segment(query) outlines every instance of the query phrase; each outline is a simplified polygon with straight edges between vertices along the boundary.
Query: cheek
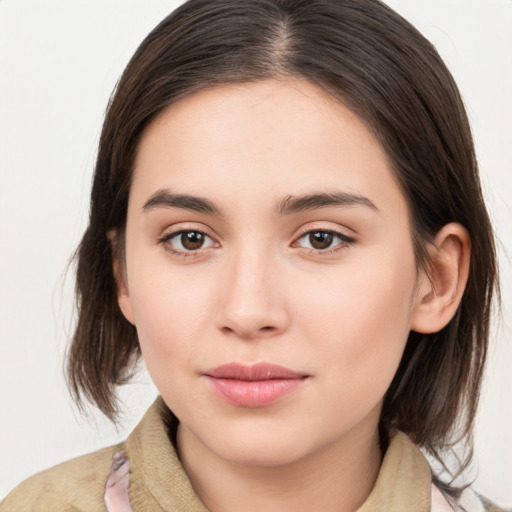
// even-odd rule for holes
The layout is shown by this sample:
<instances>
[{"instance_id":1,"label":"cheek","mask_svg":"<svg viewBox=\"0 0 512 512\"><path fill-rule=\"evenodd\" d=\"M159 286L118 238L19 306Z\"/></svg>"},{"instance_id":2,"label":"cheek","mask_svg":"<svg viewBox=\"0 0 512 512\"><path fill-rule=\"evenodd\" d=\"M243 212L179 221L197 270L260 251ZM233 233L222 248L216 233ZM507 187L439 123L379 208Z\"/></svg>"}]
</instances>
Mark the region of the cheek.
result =
<instances>
[{"instance_id":1,"label":"cheek","mask_svg":"<svg viewBox=\"0 0 512 512\"><path fill-rule=\"evenodd\" d=\"M413 255L399 257L395 255L388 260L360 265L361 261L352 267L346 266L334 280L331 275L323 280L316 279L315 288L319 293L303 294L303 301L300 306L302 322L308 338L314 340L317 353L322 355L321 361L329 373L330 382L342 385L349 391L345 396L359 402L366 392L369 403L378 401L386 391L398 367L410 331L411 299L415 285L416 273Z\"/></svg>"},{"instance_id":2,"label":"cheek","mask_svg":"<svg viewBox=\"0 0 512 512\"><path fill-rule=\"evenodd\" d=\"M155 372L166 372L171 364L178 372L196 349L211 313L209 309L214 302L210 298L211 288L202 279L181 268L178 272L171 272L169 264L156 262L132 268L132 276L135 276L130 283L130 296L139 340L143 357L151 375L156 380Z\"/></svg>"},{"instance_id":3,"label":"cheek","mask_svg":"<svg viewBox=\"0 0 512 512\"><path fill-rule=\"evenodd\" d=\"M140 347L145 366L152 380L167 404L173 404L173 410L180 411L195 401L188 392L192 376L189 370L194 368L193 354L197 353L197 345L201 328L200 305L197 298L188 293L176 293L176 286L165 286L160 282L144 282L144 290L134 290L134 310ZM188 397L183 404L184 397Z\"/></svg>"}]
</instances>

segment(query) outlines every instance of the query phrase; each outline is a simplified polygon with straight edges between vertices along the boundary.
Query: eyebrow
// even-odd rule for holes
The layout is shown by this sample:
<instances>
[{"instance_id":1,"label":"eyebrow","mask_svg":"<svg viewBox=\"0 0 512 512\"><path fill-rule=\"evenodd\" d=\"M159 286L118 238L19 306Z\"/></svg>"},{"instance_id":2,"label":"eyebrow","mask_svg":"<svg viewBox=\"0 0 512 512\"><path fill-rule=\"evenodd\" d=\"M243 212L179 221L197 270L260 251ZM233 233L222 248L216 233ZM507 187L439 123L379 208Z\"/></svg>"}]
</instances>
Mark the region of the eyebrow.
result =
<instances>
[{"instance_id":1,"label":"eyebrow","mask_svg":"<svg viewBox=\"0 0 512 512\"><path fill-rule=\"evenodd\" d=\"M345 192L337 191L325 193L316 193L300 196L288 196L278 204L277 211L280 215L285 215L302 212L333 206L365 206L375 211L379 211L375 204L369 199L365 197Z\"/></svg>"},{"instance_id":2,"label":"eyebrow","mask_svg":"<svg viewBox=\"0 0 512 512\"><path fill-rule=\"evenodd\" d=\"M364 206L378 212L378 209L372 201L364 196L338 191L333 192L322 192L309 194L301 196L288 196L278 203L276 210L279 215L287 215L333 206ZM160 189L151 196L143 206L143 210L146 211L156 208L176 208L213 215L220 216L222 213L221 209L210 200L202 197L186 194L176 194L167 189Z\"/></svg>"},{"instance_id":3,"label":"eyebrow","mask_svg":"<svg viewBox=\"0 0 512 512\"><path fill-rule=\"evenodd\" d=\"M196 212L205 213L213 215L221 215L221 210L212 202L206 198L185 194L175 194L166 189L160 189L152 195L148 201L144 204L143 209L145 211L160 207L178 208Z\"/></svg>"}]
</instances>

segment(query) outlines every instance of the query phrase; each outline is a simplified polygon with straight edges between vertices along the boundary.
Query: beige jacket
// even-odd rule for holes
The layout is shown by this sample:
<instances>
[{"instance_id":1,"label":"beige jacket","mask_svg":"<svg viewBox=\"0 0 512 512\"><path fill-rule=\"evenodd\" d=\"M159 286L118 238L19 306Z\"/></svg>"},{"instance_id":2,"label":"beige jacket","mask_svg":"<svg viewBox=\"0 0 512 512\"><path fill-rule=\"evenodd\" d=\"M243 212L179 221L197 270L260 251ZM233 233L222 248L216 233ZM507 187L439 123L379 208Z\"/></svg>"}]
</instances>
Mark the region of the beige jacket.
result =
<instances>
[{"instance_id":1,"label":"beige jacket","mask_svg":"<svg viewBox=\"0 0 512 512\"><path fill-rule=\"evenodd\" d=\"M30 477L13 490L0 505L0 512L107 512L104 495L107 477L111 471L114 454L122 450L127 456L129 461L129 499L133 512L207 512L206 508L196 494L168 438L160 413L163 402L160 397L151 407L125 442L66 462ZM432 494L430 467L420 451L405 434L397 433L391 440L373 491L358 512L431 512L431 499L435 501L440 497Z\"/></svg>"}]
</instances>

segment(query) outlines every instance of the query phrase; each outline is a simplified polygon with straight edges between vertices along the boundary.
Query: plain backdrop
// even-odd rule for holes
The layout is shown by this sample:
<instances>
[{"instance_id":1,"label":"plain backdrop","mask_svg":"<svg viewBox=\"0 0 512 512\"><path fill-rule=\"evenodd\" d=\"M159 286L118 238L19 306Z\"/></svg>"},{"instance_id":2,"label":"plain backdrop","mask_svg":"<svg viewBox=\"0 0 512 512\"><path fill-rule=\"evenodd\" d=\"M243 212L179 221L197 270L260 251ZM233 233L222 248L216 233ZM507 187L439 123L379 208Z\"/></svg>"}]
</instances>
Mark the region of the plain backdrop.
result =
<instances>
[{"instance_id":1,"label":"plain backdrop","mask_svg":"<svg viewBox=\"0 0 512 512\"><path fill-rule=\"evenodd\" d=\"M62 367L72 322L73 288L72 269L65 281L65 268L86 224L90 184L99 132L108 98L129 57L152 27L181 2L168 0L0 0L0 499L19 482L35 472L59 462L124 439L157 394L144 371L121 391L126 413L118 430L97 414L85 418L79 415L67 394ZM512 0L388 0L389 4L417 26L435 44L457 80L466 103L474 131L486 198L502 244L500 248L503 295L503 318L494 331L492 352L477 423L475 465L470 475L476 476L475 489L504 506L512 506L512 282L511 278L512 226Z\"/></svg>"}]
</instances>

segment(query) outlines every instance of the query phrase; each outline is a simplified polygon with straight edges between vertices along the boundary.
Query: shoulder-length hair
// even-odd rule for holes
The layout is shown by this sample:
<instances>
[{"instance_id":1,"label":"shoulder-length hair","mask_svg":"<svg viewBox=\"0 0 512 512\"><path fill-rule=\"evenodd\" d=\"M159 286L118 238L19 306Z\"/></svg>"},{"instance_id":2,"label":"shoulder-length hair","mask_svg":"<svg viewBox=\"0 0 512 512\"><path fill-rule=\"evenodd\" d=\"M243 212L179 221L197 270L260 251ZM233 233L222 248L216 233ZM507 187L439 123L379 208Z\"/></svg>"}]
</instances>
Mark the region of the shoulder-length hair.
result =
<instances>
[{"instance_id":1,"label":"shoulder-length hair","mask_svg":"<svg viewBox=\"0 0 512 512\"><path fill-rule=\"evenodd\" d=\"M87 398L112 420L118 412L115 389L129 378L133 360L140 355L136 329L126 321L118 307L113 265L114 252L121 251L135 155L141 135L149 124L164 108L195 92L220 85L252 82L268 79L303 78L315 83L358 115L383 146L410 208L414 248L418 266L429 269L426 246L446 223L459 222L470 232L472 249L469 279L459 308L447 327L434 334L410 333L401 363L383 402L381 425L406 431L414 441L434 455L452 445L455 425L460 438L470 439L488 345L491 302L497 287L497 268L493 233L483 200L471 132L464 106L454 80L435 49L411 24L378 0L190 0L169 15L146 37L126 67L109 104L101 135L92 190L89 225L76 252L78 321L69 353L67 369L71 392L80 405ZM117 244L111 244L106 234L114 231L120 234Z\"/></svg>"}]
</instances>

